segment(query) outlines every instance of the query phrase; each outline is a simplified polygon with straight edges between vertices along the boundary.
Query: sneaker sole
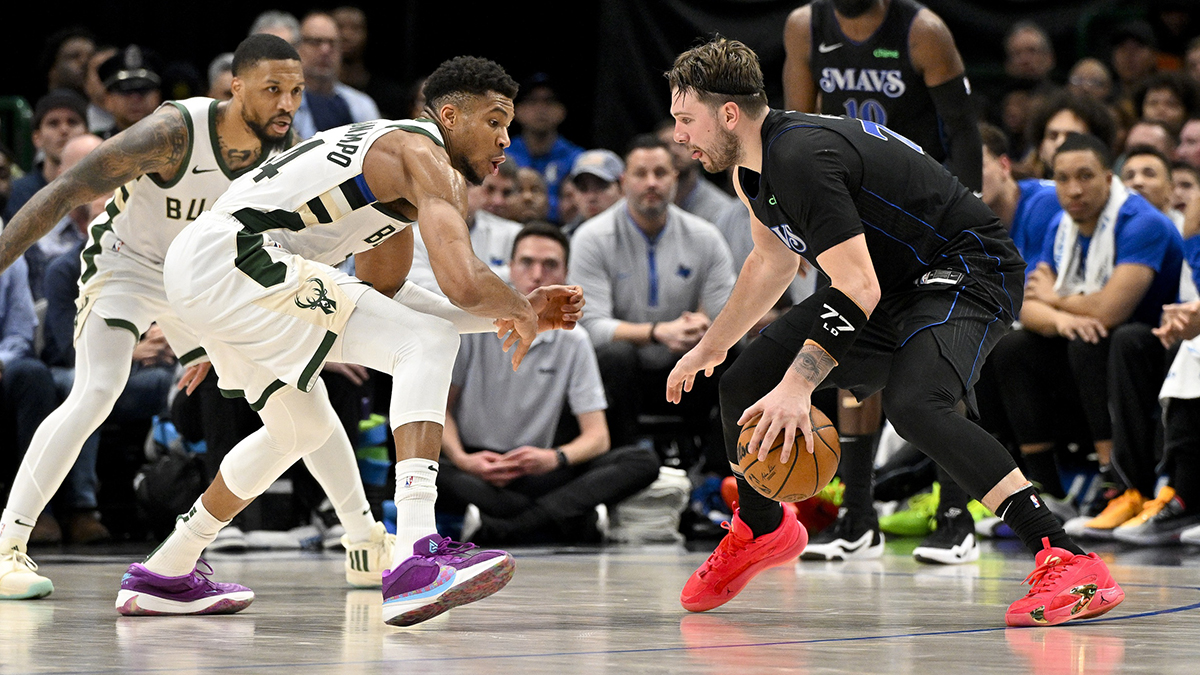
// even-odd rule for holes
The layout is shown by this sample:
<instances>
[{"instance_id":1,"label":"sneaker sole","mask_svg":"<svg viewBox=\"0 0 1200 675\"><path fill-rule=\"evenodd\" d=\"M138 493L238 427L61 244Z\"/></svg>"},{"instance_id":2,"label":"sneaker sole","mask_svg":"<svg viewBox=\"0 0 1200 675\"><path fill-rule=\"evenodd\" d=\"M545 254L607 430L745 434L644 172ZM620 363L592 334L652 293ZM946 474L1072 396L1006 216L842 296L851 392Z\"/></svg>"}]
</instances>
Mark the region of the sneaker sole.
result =
<instances>
[{"instance_id":1,"label":"sneaker sole","mask_svg":"<svg viewBox=\"0 0 1200 675\"><path fill-rule=\"evenodd\" d=\"M348 584L356 588L382 588L382 571L369 572L365 572L346 569L345 576Z\"/></svg>"},{"instance_id":2,"label":"sneaker sole","mask_svg":"<svg viewBox=\"0 0 1200 675\"><path fill-rule=\"evenodd\" d=\"M32 583L25 590L21 591L0 594L0 600L28 600L41 598L50 595L54 590L51 580L44 578L42 580Z\"/></svg>"},{"instance_id":3,"label":"sneaker sole","mask_svg":"<svg viewBox=\"0 0 1200 675\"><path fill-rule=\"evenodd\" d=\"M1051 613L1047 612L1041 621L1036 620L1028 613L1006 614L1006 624L1011 627L1052 626L1075 620L1080 620L1098 617L1112 610L1124 600L1125 596L1123 589L1114 583L1112 587L1100 590L1077 612L1073 614L1071 610L1075 605L1065 606Z\"/></svg>"},{"instance_id":4,"label":"sneaker sole","mask_svg":"<svg viewBox=\"0 0 1200 675\"><path fill-rule=\"evenodd\" d=\"M253 591L242 591L225 594L215 598L205 598L189 602L181 602L158 597L144 592L121 590L118 595L116 606L118 613L128 616L229 614L238 612L249 606L255 598Z\"/></svg>"},{"instance_id":5,"label":"sneaker sole","mask_svg":"<svg viewBox=\"0 0 1200 675\"><path fill-rule=\"evenodd\" d=\"M918 547L913 552L914 558L919 562L931 564L954 565L977 561L980 556L979 546L974 546L963 556L955 555L950 549L942 549Z\"/></svg>"},{"instance_id":6,"label":"sneaker sole","mask_svg":"<svg viewBox=\"0 0 1200 675\"><path fill-rule=\"evenodd\" d=\"M394 626L410 626L427 620L458 606L481 600L501 590L511 579L515 570L515 561L512 556L507 554L496 563L479 570L463 580L463 572L457 573L449 588L429 603L427 599L420 601L396 602L390 606L385 600L383 611L385 623ZM405 607L411 607L414 602L426 602L405 612Z\"/></svg>"},{"instance_id":7,"label":"sneaker sole","mask_svg":"<svg viewBox=\"0 0 1200 675\"><path fill-rule=\"evenodd\" d=\"M859 560L872 560L881 558L884 551L884 544L866 547L848 554L838 546L835 550L826 550L822 547L815 550L810 546L800 554L799 559L807 561L822 561L826 562L835 561L841 562Z\"/></svg>"}]
</instances>

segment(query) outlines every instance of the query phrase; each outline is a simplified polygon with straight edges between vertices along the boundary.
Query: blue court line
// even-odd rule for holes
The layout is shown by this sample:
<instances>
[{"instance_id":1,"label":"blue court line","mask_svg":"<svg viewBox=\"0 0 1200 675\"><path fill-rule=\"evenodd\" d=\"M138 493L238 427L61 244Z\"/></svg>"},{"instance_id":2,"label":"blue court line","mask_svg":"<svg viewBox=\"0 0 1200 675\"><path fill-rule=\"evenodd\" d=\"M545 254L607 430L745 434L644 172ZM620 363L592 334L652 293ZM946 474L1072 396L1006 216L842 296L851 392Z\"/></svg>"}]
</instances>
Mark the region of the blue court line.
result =
<instances>
[{"instance_id":1,"label":"blue court line","mask_svg":"<svg viewBox=\"0 0 1200 675\"><path fill-rule=\"evenodd\" d=\"M1010 628L1005 625L981 628L904 633L880 635L715 645L539 653L434 657L406 659L381 659L361 661L343 661L231 665L205 665L200 668L205 671L248 671L257 669L298 668L318 668L375 665L394 665L412 663L441 663L486 660L501 660L608 655L644 654L758 647L780 647L835 643L900 639L990 633L1008 630L1043 630L1039 627ZM1200 609L1200 601L1188 605L1121 616L1092 619L1059 625L1064 628L1131 620ZM116 667L96 670L38 671L43 675L100 675L108 673L168 673L183 670L196 670L195 665L184 668L134 668ZM1128 584L1134 586L1184 589L1200 592L1200 587L1188 586L1163 586L1151 584ZM384 639L403 633L384 635ZM154 620L145 618L124 620Z\"/></svg>"}]
</instances>

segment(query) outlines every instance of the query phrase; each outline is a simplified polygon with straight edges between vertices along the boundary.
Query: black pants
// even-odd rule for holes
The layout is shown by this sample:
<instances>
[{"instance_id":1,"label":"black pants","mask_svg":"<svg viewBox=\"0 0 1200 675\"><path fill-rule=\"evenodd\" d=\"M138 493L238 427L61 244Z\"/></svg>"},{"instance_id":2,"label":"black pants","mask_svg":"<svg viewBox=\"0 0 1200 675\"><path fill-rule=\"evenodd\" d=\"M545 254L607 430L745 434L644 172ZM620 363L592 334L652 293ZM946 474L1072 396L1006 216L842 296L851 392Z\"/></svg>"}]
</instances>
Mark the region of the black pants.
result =
<instances>
[{"instance_id":1,"label":"black pants","mask_svg":"<svg viewBox=\"0 0 1200 675\"><path fill-rule=\"evenodd\" d=\"M1171 466L1171 484L1189 511L1194 512L1200 508L1200 399L1171 399L1166 408L1164 453L1166 462Z\"/></svg>"},{"instance_id":2,"label":"black pants","mask_svg":"<svg viewBox=\"0 0 1200 675\"><path fill-rule=\"evenodd\" d=\"M1107 365L1112 335L1095 344L1058 337L1045 337L1024 329L1007 334L995 348L992 356L997 372L1002 374L999 383L1005 409L1017 442L1021 444L1049 443L1062 440L1064 432L1074 426L1070 421L1083 415L1092 440L1100 441L1112 439L1112 428L1108 405L1108 386Z\"/></svg>"},{"instance_id":3,"label":"black pants","mask_svg":"<svg viewBox=\"0 0 1200 675\"><path fill-rule=\"evenodd\" d=\"M472 474L460 470L443 456L437 480L438 492L437 510L449 513L462 513L468 504L475 504L504 541L559 540L570 539L584 518L599 504L614 504L644 489L656 480L659 470L658 458L653 451L635 445L612 449L589 462L554 470L539 476L524 476L502 487L497 487Z\"/></svg>"},{"instance_id":4,"label":"black pants","mask_svg":"<svg viewBox=\"0 0 1200 675\"><path fill-rule=\"evenodd\" d=\"M692 391L685 395L679 405L672 405L665 400L666 380L679 355L667 365L649 364L641 357L643 348L628 342L615 342L596 348L597 359L609 406L606 415L614 448L636 443L643 432L637 420L640 414L681 416L684 428L703 438L702 448L706 453L705 457L683 457L687 469L703 459L706 470L727 475L728 469L719 439L720 435L713 414L718 402L718 382L727 365L719 366L711 379L702 375L697 377ZM732 351L726 364L736 358Z\"/></svg>"},{"instance_id":5,"label":"black pants","mask_svg":"<svg viewBox=\"0 0 1200 675\"><path fill-rule=\"evenodd\" d=\"M8 363L0 380L0 395L2 402L0 409L0 449L0 483L11 484L34 433L42 422L59 404L57 390L49 367L36 358L20 357Z\"/></svg>"},{"instance_id":6,"label":"black pants","mask_svg":"<svg viewBox=\"0 0 1200 675\"><path fill-rule=\"evenodd\" d=\"M859 336L846 358L828 375L819 388L838 387L854 392L860 399L882 388L884 412L901 437L905 438L945 469L973 498L980 499L1017 466L1008 452L997 440L962 414L963 403L978 377L979 367L1003 331L1009 317L981 302L951 291L912 295L888 307L877 308L871 319L875 327ZM741 429L736 423L743 411L776 386L796 356L822 308L808 301L796 306L749 345L721 380L721 409L728 456L735 462L737 439ZM938 315L942 322L909 332L911 317Z\"/></svg>"},{"instance_id":7,"label":"black pants","mask_svg":"<svg viewBox=\"0 0 1200 675\"><path fill-rule=\"evenodd\" d=\"M1161 413L1158 397L1162 382L1178 348L1166 350L1147 324L1131 323L1119 327L1112 333L1108 367L1109 396L1112 425L1112 464L1127 486L1135 488L1148 497L1153 495L1158 476L1158 442L1161 438Z\"/></svg>"}]
</instances>

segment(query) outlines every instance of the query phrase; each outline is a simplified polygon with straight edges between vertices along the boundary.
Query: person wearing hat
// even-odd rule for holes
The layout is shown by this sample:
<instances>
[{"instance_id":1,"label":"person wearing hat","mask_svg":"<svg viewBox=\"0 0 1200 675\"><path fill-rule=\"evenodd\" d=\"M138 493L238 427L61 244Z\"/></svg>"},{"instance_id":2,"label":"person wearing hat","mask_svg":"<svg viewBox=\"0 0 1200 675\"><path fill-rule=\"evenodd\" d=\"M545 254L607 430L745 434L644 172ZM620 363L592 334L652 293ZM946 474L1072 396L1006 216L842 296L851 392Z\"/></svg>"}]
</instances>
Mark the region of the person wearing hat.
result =
<instances>
[{"instance_id":1,"label":"person wearing hat","mask_svg":"<svg viewBox=\"0 0 1200 675\"><path fill-rule=\"evenodd\" d=\"M86 111L87 101L75 91L66 89L57 89L49 92L36 102L34 111L32 141L40 156L32 170L12 183L11 194L3 212L3 217L6 222L39 190L45 186L58 175L61 169L61 151L68 141L86 131Z\"/></svg>"},{"instance_id":2,"label":"person wearing hat","mask_svg":"<svg viewBox=\"0 0 1200 675\"><path fill-rule=\"evenodd\" d=\"M638 423L639 414L656 412L686 417L687 428L705 436L715 431L710 414L717 402L716 378L701 378L683 409L667 408L658 392L664 391L667 375L678 359L702 338L712 318L721 310L730 295L736 276L729 247L715 225L674 205L678 179L669 147L652 133L633 138L619 182L624 199L579 226L572 238L568 282L582 287L588 298L588 310L581 321L595 347L609 402L607 415L614 448L636 442L643 432ZM575 178L617 173L617 166L608 160L576 165ZM709 468L717 470L726 465L721 444L709 444L717 453ZM699 457L683 457L689 467Z\"/></svg>"},{"instance_id":3,"label":"person wearing hat","mask_svg":"<svg viewBox=\"0 0 1200 675\"><path fill-rule=\"evenodd\" d=\"M571 234L584 222L598 215L620 200L621 194L620 178L624 172L624 161L615 153L606 149L593 149L581 153L574 162L564 184L573 187L574 217L562 224L564 231Z\"/></svg>"},{"instance_id":4,"label":"person wearing hat","mask_svg":"<svg viewBox=\"0 0 1200 675\"><path fill-rule=\"evenodd\" d=\"M98 75L106 91L104 107L114 118L114 128L98 133L102 138L108 138L128 128L153 112L162 101L160 86L162 82L160 75L161 66L156 56L137 45L129 45L101 64L98 69Z\"/></svg>"},{"instance_id":5,"label":"person wearing hat","mask_svg":"<svg viewBox=\"0 0 1200 675\"><path fill-rule=\"evenodd\" d=\"M1145 20L1135 20L1119 25L1112 33L1110 38L1112 47L1111 58L1113 69L1117 79L1117 87L1120 97L1127 97L1133 93L1143 81L1157 71L1157 44L1152 27Z\"/></svg>"},{"instance_id":6,"label":"person wearing hat","mask_svg":"<svg viewBox=\"0 0 1200 675\"><path fill-rule=\"evenodd\" d=\"M584 149L559 135L559 128L566 116L566 107L558 96L552 79L545 73L537 73L522 82L515 102L515 121L520 125L521 133L513 138L511 146L506 150L506 156L520 166L533 168L542 173L548 185L550 200L550 220L559 223L558 206L560 184Z\"/></svg>"}]
</instances>

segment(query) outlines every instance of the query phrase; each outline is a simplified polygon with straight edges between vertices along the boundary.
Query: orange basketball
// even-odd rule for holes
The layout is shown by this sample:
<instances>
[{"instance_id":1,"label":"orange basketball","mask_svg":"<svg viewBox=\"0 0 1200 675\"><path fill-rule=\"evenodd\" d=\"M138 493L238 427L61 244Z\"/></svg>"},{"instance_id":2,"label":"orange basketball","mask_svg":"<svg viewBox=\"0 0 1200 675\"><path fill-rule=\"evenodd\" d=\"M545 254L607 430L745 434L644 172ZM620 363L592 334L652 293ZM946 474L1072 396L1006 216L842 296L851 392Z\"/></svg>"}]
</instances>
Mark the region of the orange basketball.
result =
<instances>
[{"instance_id":1,"label":"orange basketball","mask_svg":"<svg viewBox=\"0 0 1200 675\"><path fill-rule=\"evenodd\" d=\"M812 407L810 417L816 448L812 454L807 451L804 437L797 433L789 459L785 464L778 461L784 439L782 432L775 438L765 462L759 462L757 456L748 452L748 446L761 416L756 416L743 426L738 440L737 453L739 468L748 483L764 496L779 502L799 502L811 497L823 489L833 479L840 460L840 446L837 431L826 415Z\"/></svg>"}]
</instances>

